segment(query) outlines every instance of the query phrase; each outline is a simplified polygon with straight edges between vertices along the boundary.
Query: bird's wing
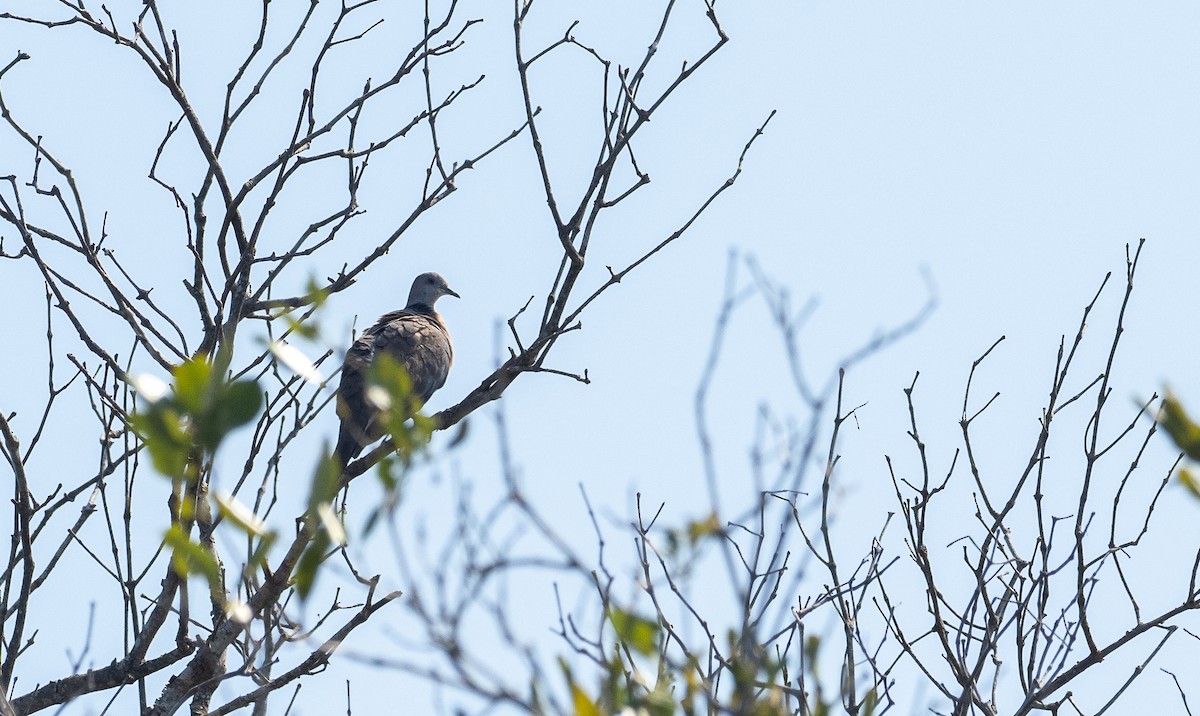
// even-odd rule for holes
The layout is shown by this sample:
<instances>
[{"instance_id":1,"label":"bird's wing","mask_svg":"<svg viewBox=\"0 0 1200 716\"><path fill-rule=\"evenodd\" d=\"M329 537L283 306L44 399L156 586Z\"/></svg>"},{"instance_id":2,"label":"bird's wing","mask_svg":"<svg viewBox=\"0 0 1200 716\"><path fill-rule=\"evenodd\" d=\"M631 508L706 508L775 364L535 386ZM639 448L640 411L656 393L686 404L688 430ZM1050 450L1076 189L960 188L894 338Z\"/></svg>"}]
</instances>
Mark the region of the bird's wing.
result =
<instances>
[{"instance_id":1,"label":"bird's wing","mask_svg":"<svg viewBox=\"0 0 1200 716\"><path fill-rule=\"evenodd\" d=\"M444 326L437 318L415 313L401 312L388 322L381 322L380 328L374 339L374 350L377 355L385 353L406 369L412 384L412 394L423 404L429 400L433 393L444 385L452 362L452 347L449 335Z\"/></svg>"},{"instance_id":2,"label":"bird's wing","mask_svg":"<svg viewBox=\"0 0 1200 716\"><path fill-rule=\"evenodd\" d=\"M337 410L342 423L336 452L344 465L367 445L381 437L385 430L378 419L379 409L366 399L367 375L373 362L382 354L388 355L406 370L411 381L413 397L422 405L445 383L452 361L453 352L449 334L438 317L402 310L386 314L355 341L345 356L338 394Z\"/></svg>"},{"instance_id":3,"label":"bird's wing","mask_svg":"<svg viewBox=\"0 0 1200 716\"><path fill-rule=\"evenodd\" d=\"M355 341L345 355L337 397L336 409L341 425L336 453L344 464L357 455L365 445L377 439L377 435L372 437L377 410L367 402L365 395L367 374L374 355L375 333L368 329Z\"/></svg>"}]
</instances>

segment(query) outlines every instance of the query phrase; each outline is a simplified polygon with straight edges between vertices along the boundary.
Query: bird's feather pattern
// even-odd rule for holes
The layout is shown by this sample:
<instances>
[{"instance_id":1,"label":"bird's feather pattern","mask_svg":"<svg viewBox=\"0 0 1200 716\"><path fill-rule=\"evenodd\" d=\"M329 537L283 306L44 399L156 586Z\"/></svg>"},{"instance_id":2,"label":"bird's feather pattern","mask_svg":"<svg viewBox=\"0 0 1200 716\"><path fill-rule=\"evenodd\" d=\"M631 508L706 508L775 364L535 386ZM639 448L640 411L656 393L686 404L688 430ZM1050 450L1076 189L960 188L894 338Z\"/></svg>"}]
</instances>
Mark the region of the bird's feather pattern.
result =
<instances>
[{"instance_id":1,"label":"bird's feather pattern","mask_svg":"<svg viewBox=\"0 0 1200 716\"><path fill-rule=\"evenodd\" d=\"M366 396L368 373L373 362L381 355L388 355L406 370L411 381L412 395L421 404L427 402L434 392L444 385L453 360L453 349L448 331L437 312L423 307L411 307L384 315L358 338L346 354L338 399L338 414L343 419L336 453L343 464L359 454L364 446L380 438L387 431L377 408Z\"/></svg>"}]
</instances>

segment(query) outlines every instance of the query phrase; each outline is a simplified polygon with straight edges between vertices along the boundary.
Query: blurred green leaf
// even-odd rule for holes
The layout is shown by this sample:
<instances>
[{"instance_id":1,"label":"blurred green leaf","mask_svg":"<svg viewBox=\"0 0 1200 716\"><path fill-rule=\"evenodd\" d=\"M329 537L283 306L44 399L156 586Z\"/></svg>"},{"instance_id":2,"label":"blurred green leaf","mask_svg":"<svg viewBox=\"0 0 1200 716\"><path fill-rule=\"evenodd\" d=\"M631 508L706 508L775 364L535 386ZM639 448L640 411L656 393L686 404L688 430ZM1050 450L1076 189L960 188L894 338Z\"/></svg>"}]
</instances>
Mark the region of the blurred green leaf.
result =
<instances>
[{"instance_id":1,"label":"blurred green leaf","mask_svg":"<svg viewBox=\"0 0 1200 716\"><path fill-rule=\"evenodd\" d=\"M407 468L403 461L397 459L391 454L381 459L376 466L375 472L385 492L384 499L372 507L364 523L363 532L364 536L370 534L384 516L391 513L402 500Z\"/></svg>"},{"instance_id":2,"label":"blurred green leaf","mask_svg":"<svg viewBox=\"0 0 1200 716\"><path fill-rule=\"evenodd\" d=\"M219 425L227 432L232 429L252 421L262 406L263 396L256 381L244 380L226 384L218 400L216 415L219 421Z\"/></svg>"},{"instance_id":3,"label":"blurred green leaf","mask_svg":"<svg viewBox=\"0 0 1200 716\"><path fill-rule=\"evenodd\" d=\"M186 422L168 401L161 400L151 405L145 412L136 412L130 416L129 425L146 445L153 465L158 472L171 477L179 477L183 475L192 446Z\"/></svg>"},{"instance_id":4,"label":"blurred green leaf","mask_svg":"<svg viewBox=\"0 0 1200 716\"><path fill-rule=\"evenodd\" d=\"M734 652L735 656L729 660L730 671L734 680L734 703L742 707L747 707L753 698L753 694L757 691L756 681L757 669L752 658ZM730 630L730 645L737 643L732 630Z\"/></svg>"},{"instance_id":5,"label":"blurred green leaf","mask_svg":"<svg viewBox=\"0 0 1200 716\"><path fill-rule=\"evenodd\" d=\"M388 498L389 506L399 504L404 490L404 479L408 474L407 465L395 458L395 456L389 455L382 458L376 466L376 475Z\"/></svg>"},{"instance_id":6,"label":"blurred green leaf","mask_svg":"<svg viewBox=\"0 0 1200 716\"><path fill-rule=\"evenodd\" d=\"M572 698L574 716L603 716L603 713L598 706L575 681L569 665L564 658L558 657L558 664L566 679Z\"/></svg>"},{"instance_id":7,"label":"blurred green leaf","mask_svg":"<svg viewBox=\"0 0 1200 716\"><path fill-rule=\"evenodd\" d=\"M341 467L335 458L331 456L327 444L322 449L322 455L326 456L319 462L311 483L310 494L308 505L309 512L315 516L319 505L331 503L336 496L340 486L341 474Z\"/></svg>"},{"instance_id":8,"label":"blurred green leaf","mask_svg":"<svg viewBox=\"0 0 1200 716\"><path fill-rule=\"evenodd\" d=\"M324 287L316 278L310 276L306 284L306 299L312 303L315 307L320 308L326 301L330 294L329 290Z\"/></svg>"},{"instance_id":9,"label":"blurred green leaf","mask_svg":"<svg viewBox=\"0 0 1200 716\"><path fill-rule=\"evenodd\" d=\"M864 716L874 716L875 713L880 703L879 695L876 689L872 688L865 694L864 701Z\"/></svg>"},{"instance_id":10,"label":"blurred green leaf","mask_svg":"<svg viewBox=\"0 0 1200 716\"><path fill-rule=\"evenodd\" d=\"M230 494L217 492L214 496L218 511L227 522L253 540L257 537L257 542L249 560L243 568L243 573L249 575L254 573L266 563L268 552L277 537L277 533L267 529L265 523L246 506Z\"/></svg>"},{"instance_id":11,"label":"blurred green leaf","mask_svg":"<svg viewBox=\"0 0 1200 716\"><path fill-rule=\"evenodd\" d=\"M212 367L207 358L201 356L184 362L175 368L173 372L174 399L182 411L193 416L204 413L210 401Z\"/></svg>"},{"instance_id":12,"label":"blurred green leaf","mask_svg":"<svg viewBox=\"0 0 1200 716\"><path fill-rule=\"evenodd\" d=\"M277 533L272 530L260 538L256 547L245 567L243 571L249 574L254 573L267 564L267 558L270 549L277 537Z\"/></svg>"},{"instance_id":13,"label":"blurred green leaf","mask_svg":"<svg viewBox=\"0 0 1200 716\"><path fill-rule=\"evenodd\" d=\"M591 700L584 690L577 684L571 683L571 692L575 716L603 716L601 711L595 702Z\"/></svg>"},{"instance_id":14,"label":"blurred green leaf","mask_svg":"<svg viewBox=\"0 0 1200 716\"><path fill-rule=\"evenodd\" d=\"M310 383L319 386L326 380L319 370L303 351L287 342L281 341L272 341L268 342L268 348L275 357L277 361Z\"/></svg>"},{"instance_id":15,"label":"blurred green leaf","mask_svg":"<svg viewBox=\"0 0 1200 716\"><path fill-rule=\"evenodd\" d=\"M715 510L701 518L689 521L680 526L666 529L665 551L671 569L678 577L685 580L690 577L695 566L701 558L703 548L707 540L715 536L719 537L723 532L722 524Z\"/></svg>"},{"instance_id":16,"label":"blurred green leaf","mask_svg":"<svg viewBox=\"0 0 1200 716\"><path fill-rule=\"evenodd\" d=\"M320 331L319 324L315 317L315 310L321 308L330 295L329 291L321 286L314 277L310 277L306 285L304 300L305 307L311 304L313 309L311 313L306 310L297 316L298 310L294 308L284 308L277 311L273 314L273 318L283 320L287 327L287 332L313 340L320 338Z\"/></svg>"},{"instance_id":17,"label":"blurred green leaf","mask_svg":"<svg viewBox=\"0 0 1200 716\"><path fill-rule=\"evenodd\" d=\"M306 548L299 561L294 574L294 585L302 599L306 599L311 593L315 585L319 566L324 561L325 553L329 546L329 535L322 529L315 535Z\"/></svg>"},{"instance_id":18,"label":"blurred green leaf","mask_svg":"<svg viewBox=\"0 0 1200 716\"><path fill-rule=\"evenodd\" d=\"M1181 467L1178 471L1178 478L1185 488L1189 490L1195 498L1200 498L1200 481L1194 473L1186 468Z\"/></svg>"},{"instance_id":19,"label":"blurred green leaf","mask_svg":"<svg viewBox=\"0 0 1200 716\"><path fill-rule=\"evenodd\" d=\"M660 628L658 622L644 618L612 606L609 611L609 617L620 642L638 653L648 655L656 653Z\"/></svg>"},{"instance_id":20,"label":"blurred green leaf","mask_svg":"<svg viewBox=\"0 0 1200 716\"><path fill-rule=\"evenodd\" d=\"M155 467L159 472L172 477L182 477L188 461L194 457L193 452L199 448L211 454L231 430L252 420L261 408L263 398L256 381L248 380L226 383L205 356L201 356L184 362L174 369L171 393L146 398L145 404L130 417L130 426L146 444Z\"/></svg>"},{"instance_id":21,"label":"blurred green leaf","mask_svg":"<svg viewBox=\"0 0 1200 716\"><path fill-rule=\"evenodd\" d=\"M383 516L384 512L381 506L375 505L370 511L364 522L363 531L362 529L363 535L370 535L374 529L379 523L380 518Z\"/></svg>"},{"instance_id":22,"label":"blurred green leaf","mask_svg":"<svg viewBox=\"0 0 1200 716\"><path fill-rule=\"evenodd\" d=\"M817 659L821 643L821 638L817 635L809 635L805 641L804 646L804 654L806 658L806 663L812 664L814 669Z\"/></svg>"},{"instance_id":23,"label":"blurred green leaf","mask_svg":"<svg viewBox=\"0 0 1200 716\"><path fill-rule=\"evenodd\" d=\"M339 521L331 534L330 520L338 522L330 507L340 487L341 471L340 465L330 454L326 444L321 451L324 456L318 464L311 483L306 520L306 524L313 530L314 535L298 562L294 575L294 584L301 598L306 600L315 584L319 567L335 539L344 540L344 534Z\"/></svg>"},{"instance_id":24,"label":"blurred green leaf","mask_svg":"<svg viewBox=\"0 0 1200 716\"><path fill-rule=\"evenodd\" d=\"M705 519L691 522L688 525L688 536L689 540L693 545L704 538L721 534L721 528L720 521L715 511L708 515Z\"/></svg>"},{"instance_id":25,"label":"blurred green leaf","mask_svg":"<svg viewBox=\"0 0 1200 716\"><path fill-rule=\"evenodd\" d=\"M1168 433L1177 446L1193 460L1200 460L1200 427L1188 417L1181 404L1169 390L1167 390L1158 416L1158 421Z\"/></svg>"},{"instance_id":26,"label":"blurred green leaf","mask_svg":"<svg viewBox=\"0 0 1200 716\"><path fill-rule=\"evenodd\" d=\"M317 513L321 525L324 531L328 536L331 543L340 547L344 547L347 543L347 535L344 527L341 521L334 511L329 503L323 503L317 507Z\"/></svg>"},{"instance_id":27,"label":"blurred green leaf","mask_svg":"<svg viewBox=\"0 0 1200 716\"><path fill-rule=\"evenodd\" d=\"M384 351L376 356L368 371L367 378L367 399L373 402L378 409L400 416L405 420L419 409L413 396L411 379L403 365ZM372 387L383 389L381 391L369 392Z\"/></svg>"},{"instance_id":28,"label":"blurred green leaf","mask_svg":"<svg viewBox=\"0 0 1200 716\"><path fill-rule=\"evenodd\" d=\"M683 669L685 692L680 704L686 716L694 716L697 712L696 701L703 698L702 685L698 677L699 667L695 655L688 657L688 662Z\"/></svg>"},{"instance_id":29,"label":"blurred green leaf","mask_svg":"<svg viewBox=\"0 0 1200 716\"><path fill-rule=\"evenodd\" d=\"M540 686L540 679L536 676L530 676L529 684L530 702L532 708L530 709L531 713L540 714L545 712Z\"/></svg>"},{"instance_id":30,"label":"blurred green leaf","mask_svg":"<svg viewBox=\"0 0 1200 716\"><path fill-rule=\"evenodd\" d=\"M309 340L317 340L320 336L319 331L319 327L313 322L295 318L291 314L284 317L288 332L305 338Z\"/></svg>"},{"instance_id":31,"label":"blurred green leaf","mask_svg":"<svg viewBox=\"0 0 1200 716\"><path fill-rule=\"evenodd\" d=\"M623 708L629 703L628 682L626 676L625 665L618 647L614 652L613 656L607 663L608 669L603 685L603 693L610 710L615 712Z\"/></svg>"},{"instance_id":32,"label":"blurred green leaf","mask_svg":"<svg viewBox=\"0 0 1200 716\"><path fill-rule=\"evenodd\" d=\"M825 700L818 658L821 646L821 638L816 635L809 635L804 642L804 670L809 676L814 686L810 693L811 700L809 707L810 712L815 716L827 716L831 713L832 703Z\"/></svg>"},{"instance_id":33,"label":"blurred green leaf","mask_svg":"<svg viewBox=\"0 0 1200 716\"><path fill-rule=\"evenodd\" d=\"M660 684L639 704L652 716L671 716L675 713L677 704L674 696L669 689L668 684Z\"/></svg>"},{"instance_id":34,"label":"blurred green leaf","mask_svg":"<svg viewBox=\"0 0 1200 716\"><path fill-rule=\"evenodd\" d=\"M247 507L230 494L216 491L215 496L219 513L230 523L247 535L260 537L267 534L265 523Z\"/></svg>"},{"instance_id":35,"label":"blurred green leaf","mask_svg":"<svg viewBox=\"0 0 1200 716\"><path fill-rule=\"evenodd\" d=\"M403 472L397 473L396 466L396 460L391 456L386 456L376 465L376 473L379 480L386 492L391 493L397 492L401 487L403 480Z\"/></svg>"},{"instance_id":36,"label":"blurred green leaf","mask_svg":"<svg viewBox=\"0 0 1200 716\"><path fill-rule=\"evenodd\" d=\"M132 374L129 378L130 383L139 396L148 403L153 404L167 395L170 387L162 379L155 375L148 373Z\"/></svg>"},{"instance_id":37,"label":"blurred green leaf","mask_svg":"<svg viewBox=\"0 0 1200 716\"><path fill-rule=\"evenodd\" d=\"M188 535L179 524L173 524L169 529L165 537L165 542L172 550L172 564L177 573L185 578L191 574L199 574L203 576L212 584L216 584L219 579L219 568L211 554L200 545L192 541Z\"/></svg>"},{"instance_id":38,"label":"blurred green leaf","mask_svg":"<svg viewBox=\"0 0 1200 716\"><path fill-rule=\"evenodd\" d=\"M255 381L239 381L237 382L214 386L206 393L210 400L194 415L198 443L209 452L213 452L229 432L253 419L262 405L262 396Z\"/></svg>"},{"instance_id":39,"label":"blurred green leaf","mask_svg":"<svg viewBox=\"0 0 1200 716\"><path fill-rule=\"evenodd\" d=\"M411 380L404 366L386 354L380 354L368 371L366 393L367 399L383 412L386 428L396 446L396 451L407 468L414 456L425 448L436 426L432 418L420 414L421 402L413 395Z\"/></svg>"}]
</instances>

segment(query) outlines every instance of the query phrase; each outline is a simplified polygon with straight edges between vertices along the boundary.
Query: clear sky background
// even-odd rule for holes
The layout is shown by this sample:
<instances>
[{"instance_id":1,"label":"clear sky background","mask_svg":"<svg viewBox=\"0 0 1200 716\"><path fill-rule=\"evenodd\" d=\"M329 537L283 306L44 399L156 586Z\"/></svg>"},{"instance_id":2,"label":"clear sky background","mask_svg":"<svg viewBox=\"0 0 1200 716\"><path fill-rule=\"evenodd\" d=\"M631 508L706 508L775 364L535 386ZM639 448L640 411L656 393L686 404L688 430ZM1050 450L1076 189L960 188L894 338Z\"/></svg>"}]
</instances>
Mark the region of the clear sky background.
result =
<instances>
[{"instance_id":1,"label":"clear sky background","mask_svg":"<svg viewBox=\"0 0 1200 716\"><path fill-rule=\"evenodd\" d=\"M962 390L971 362L1001 335L1008 337L985 366L978 394L1003 393L981 431L981 451L1000 476L1018 469L1028 457L1061 334L1070 334L1107 271L1115 272L1090 327L1097 337L1082 375L1101 366L1123 286L1125 246L1147 238L1113 387L1121 407L1170 384L1188 403L1200 407L1199 346L1193 303L1200 255L1200 7L1190 3L861 3L725 2L718 10L731 41L645 129L636 150L652 182L601 226L588 287L673 231L734 170L741 147L772 110L779 111L749 155L738 180L687 234L604 296L554 352L553 368L589 372L590 386L550 375L524 375L503 396L514 458L530 497L585 549L592 537L579 491L582 484L622 547L636 490L677 525L706 511L693 417L694 400L733 250L745 282L748 257L799 306L817 301L802 337L810 379L820 386L854 348L919 312L932 285L937 307L917 332L849 373L849 404L867 403L842 449L847 540L868 540L895 505L882 455L909 455L903 392L918 371L927 442L940 465L958 448ZM401 304L414 274L439 270L463 297L440 304L455 339L457 364L430 409L451 406L495 365L495 329L530 297L541 301L557 258L554 235L527 140L522 137L463 177L448 206L427 218L353 288L332 298L322 318L327 343L343 350L350 330ZM174 116L160 89L129 58L90 34L0 23L0 66L20 49L34 56L3 78L4 99L77 173L95 221L107 209L111 244L149 281L184 257L170 202L144 178L162 131ZM731 492L742 486L754 415L764 403L781 415L804 413L784 368L782 344L760 299L737 312L712 398L718 461ZM472 2L461 16L486 18L468 34L466 50L434 76L443 93L486 73L485 82L442 120L443 145L451 158L472 155L521 123L507 3ZM594 152L599 75L582 53L567 53L534 72L553 172L567 195L584 180ZM28 263L2 262L3 295L0 409L19 412L18 429L29 431L43 392L41 284ZM202 114L217 119L226 77L253 38L255 9L225 2L219 9L167 9L184 46L185 82ZM542 3L531 15L529 45L554 40L577 17L576 36L622 64L638 60L656 27L643 2ZM325 276L390 231L412 197L413 167L402 152L379 158L349 236L290 277L297 287L310 275ZM470 481L482 501L501 490L492 406L473 415L469 440L415 480L408 506L445 488L447 474ZM389 20L357 50L359 60L336 66L348 96L388 65L395 43L420 31L409 8L387 8ZM364 684L379 674L338 662L304 688L307 715L344 708L344 678L362 679L354 713L382 713L397 692L372 693ZM290 87L263 102L262 136L243 136L227 155L245 152L247 168L275 155L290 130L294 93ZM278 246L313 219L306 209L339 201L344 179L316 177L278 213ZM1195 550L1199 504L1171 486L1156 518L1164 544ZM701 3L680 2L680 19L663 44L663 68L706 47L711 38ZM552 585L533 576L527 584L526 632L554 654ZM1126 698L1156 713L1183 712L1163 673L1153 669ZM28 175L31 152L0 131L0 174ZM47 676L60 673L76 633L38 640ZM387 584L392 547L380 536L355 547ZM31 463L33 478L52 485L73 458L56 450ZM1162 656L1186 683L1200 683L1190 644ZM63 584L62 603L44 607L71 623L86 621L86 604ZM337 433L332 411L309 437L313 454ZM1158 439L1148 477L1166 471L1172 451ZM366 118L377 132L408 112ZM158 290L186 306L174 277ZM1147 575L1171 575L1172 564L1147 565ZM20 1L16 5L44 15L48 3ZM70 445L69 425L46 438ZM96 644L97 666L116 654ZM5 251L19 239L5 228ZM277 0L271 12L296 11ZM388 649L384 638L363 648Z\"/></svg>"}]
</instances>

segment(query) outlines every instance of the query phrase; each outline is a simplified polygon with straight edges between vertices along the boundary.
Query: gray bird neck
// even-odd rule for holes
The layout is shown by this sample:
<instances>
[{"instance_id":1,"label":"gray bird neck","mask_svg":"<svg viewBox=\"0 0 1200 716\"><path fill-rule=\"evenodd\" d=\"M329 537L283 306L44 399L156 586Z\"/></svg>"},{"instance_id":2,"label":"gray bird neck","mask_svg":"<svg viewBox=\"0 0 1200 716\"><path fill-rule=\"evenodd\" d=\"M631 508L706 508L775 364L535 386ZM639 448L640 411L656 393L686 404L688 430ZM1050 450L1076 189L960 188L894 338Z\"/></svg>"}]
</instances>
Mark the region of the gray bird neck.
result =
<instances>
[{"instance_id":1,"label":"gray bird neck","mask_svg":"<svg viewBox=\"0 0 1200 716\"><path fill-rule=\"evenodd\" d=\"M404 310L408 312L419 314L435 318L440 320L440 316L435 310L432 304L421 301L409 303Z\"/></svg>"}]
</instances>

